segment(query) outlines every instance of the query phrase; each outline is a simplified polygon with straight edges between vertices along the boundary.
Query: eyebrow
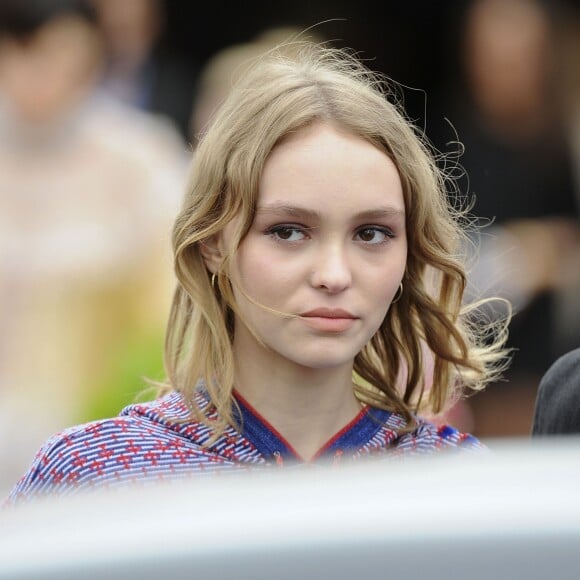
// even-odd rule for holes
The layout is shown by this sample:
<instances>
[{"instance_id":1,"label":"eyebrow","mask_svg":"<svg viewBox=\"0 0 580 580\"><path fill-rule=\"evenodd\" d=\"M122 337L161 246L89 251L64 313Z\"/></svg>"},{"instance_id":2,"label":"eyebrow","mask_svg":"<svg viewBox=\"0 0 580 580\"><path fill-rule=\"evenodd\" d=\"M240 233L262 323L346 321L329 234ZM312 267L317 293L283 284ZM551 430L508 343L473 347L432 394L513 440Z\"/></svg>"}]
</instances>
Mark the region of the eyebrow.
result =
<instances>
[{"instance_id":1,"label":"eyebrow","mask_svg":"<svg viewBox=\"0 0 580 580\"><path fill-rule=\"evenodd\" d=\"M318 220L321 219L321 214L317 211L302 207L281 203L275 203L257 207L257 213L263 214L266 213L290 215L299 218L306 218ZM353 217L356 219L375 219L395 217L405 217L405 211L399 208L390 206L383 206L359 212Z\"/></svg>"}]
</instances>

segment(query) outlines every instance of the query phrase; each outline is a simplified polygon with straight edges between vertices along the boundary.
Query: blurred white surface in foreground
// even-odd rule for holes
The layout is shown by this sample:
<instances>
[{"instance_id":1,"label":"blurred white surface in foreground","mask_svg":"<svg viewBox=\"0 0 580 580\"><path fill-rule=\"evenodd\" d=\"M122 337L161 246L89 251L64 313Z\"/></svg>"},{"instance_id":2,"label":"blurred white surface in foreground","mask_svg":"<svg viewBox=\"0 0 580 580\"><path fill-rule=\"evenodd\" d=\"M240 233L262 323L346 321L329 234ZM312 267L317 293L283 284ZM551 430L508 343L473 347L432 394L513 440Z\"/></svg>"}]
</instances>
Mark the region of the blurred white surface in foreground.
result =
<instances>
[{"instance_id":1,"label":"blurred white surface in foreground","mask_svg":"<svg viewBox=\"0 0 580 580\"><path fill-rule=\"evenodd\" d=\"M370 461L347 467L288 468L284 470L195 479L168 485L95 493L62 500L46 499L4 511L0 518L0 579L119 579L140 578L266 579L375 578L542 578L577 579L580 563L580 438L513 443L492 442L493 452L484 456L443 456L419 458L402 462Z\"/></svg>"}]
</instances>

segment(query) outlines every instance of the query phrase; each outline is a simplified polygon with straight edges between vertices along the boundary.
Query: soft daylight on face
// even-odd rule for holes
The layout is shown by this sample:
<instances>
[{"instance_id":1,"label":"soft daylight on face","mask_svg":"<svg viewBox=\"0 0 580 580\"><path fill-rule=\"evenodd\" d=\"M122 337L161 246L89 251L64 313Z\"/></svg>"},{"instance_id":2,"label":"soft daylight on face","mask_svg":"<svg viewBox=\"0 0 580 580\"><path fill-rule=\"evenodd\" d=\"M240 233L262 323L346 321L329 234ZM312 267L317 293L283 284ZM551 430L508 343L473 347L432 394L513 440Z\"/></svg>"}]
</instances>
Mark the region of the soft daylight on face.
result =
<instances>
[{"instance_id":1,"label":"soft daylight on face","mask_svg":"<svg viewBox=\"0 0 580 580\"><path fill-rule=\"evenodd\" d=\"M402 188L396 167L387 155L363 139L326 124L318 123L297 133L274 149L265 165L261 181L256 218L237 251L234 275L243 291L236 289L236 299L243 317L264 344L259 343L244 324L237 320L234 347L238 360L255 360L264 370L286 364L315 369L350 368L356 355L378 329L400 284L406 264L407 246ZM244 294L260 305L294 316L286 317L270 312L248 300Z\"/></svg>"}]
</instances>

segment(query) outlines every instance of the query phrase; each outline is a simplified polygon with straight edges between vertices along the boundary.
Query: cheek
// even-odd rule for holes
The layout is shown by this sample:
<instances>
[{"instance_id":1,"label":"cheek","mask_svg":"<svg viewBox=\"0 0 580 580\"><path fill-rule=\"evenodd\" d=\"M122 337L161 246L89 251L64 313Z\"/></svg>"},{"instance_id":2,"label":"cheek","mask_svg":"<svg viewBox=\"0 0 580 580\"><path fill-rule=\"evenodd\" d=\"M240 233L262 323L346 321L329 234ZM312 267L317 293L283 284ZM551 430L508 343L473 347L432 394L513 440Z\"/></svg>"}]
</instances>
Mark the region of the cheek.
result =
<instances>
[{"instance_id":1,"label":"cheek","mask_svg":"<svg viewBox=\"0 0 580 580\"><path fill-rule=\"evenodd\" d=\"M368 292L374 296L377 304L386 305L387 307L398 292L405 271L406 263L406 253L402 252L400 257L381 268L378 268L374 270L374 275L371 273L373 270L368 268L365 275Z\"/></svg>"},{"instance_id":2,"label":"cheek","mask_svg":"<svg viewBox=\"0 0 580 580\"><path fill-rule=\"evenodd\" d=\"M398 290L401 280L400 276L393 276L392 273L388 279L384 277L379 280L376 280L372 286L371 291L376 298L376 300L382 304L391 302Z\"/></svg>"},{"instance_id":3,"label":"cheek","mask_svg":"<svg viewBox=\"0 0 580 580\"><path fill-rule=\"evenodd\" d=\"M276 307L276 299L283 298L300 277L297 265L286 257L281 257L278 252L264 244L249 244L239 249L236 260L235 271L242 287L249 296L269 306Z\"/></svg>"}]
</instances>

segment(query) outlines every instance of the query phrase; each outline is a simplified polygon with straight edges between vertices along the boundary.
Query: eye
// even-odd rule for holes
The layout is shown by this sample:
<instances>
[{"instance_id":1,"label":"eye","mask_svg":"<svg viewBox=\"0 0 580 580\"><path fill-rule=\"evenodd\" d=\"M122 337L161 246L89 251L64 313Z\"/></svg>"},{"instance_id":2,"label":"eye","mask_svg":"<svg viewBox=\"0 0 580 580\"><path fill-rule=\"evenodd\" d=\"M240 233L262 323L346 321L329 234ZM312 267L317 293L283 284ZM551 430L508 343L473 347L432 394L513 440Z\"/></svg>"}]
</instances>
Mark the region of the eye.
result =
<instances>
[{"instance_id":1,"label":"eye","mask_svg":"<svg viewBox=\"0 0 580 580\"><path fill-rule=\"evenodd\" d=\"M394 237L393 232L387 228L376 226L366 226L356 231L355 238L367 244L378 244L385 243L389 239Z\"/></svg>"},{"instance_id":2,"label":"eye","mask_svg":"<svg viewBox=\"0 0 580 580\"><path fill-rule=\"evenodd\" d=\"M296 242L304 240L307 236L304 228L294 225L278 225L269 229L266 233L277 241L292 242Z\"/></svg>"}]
</instances>

